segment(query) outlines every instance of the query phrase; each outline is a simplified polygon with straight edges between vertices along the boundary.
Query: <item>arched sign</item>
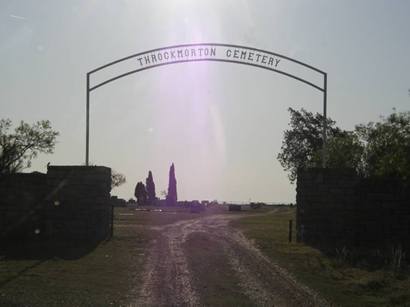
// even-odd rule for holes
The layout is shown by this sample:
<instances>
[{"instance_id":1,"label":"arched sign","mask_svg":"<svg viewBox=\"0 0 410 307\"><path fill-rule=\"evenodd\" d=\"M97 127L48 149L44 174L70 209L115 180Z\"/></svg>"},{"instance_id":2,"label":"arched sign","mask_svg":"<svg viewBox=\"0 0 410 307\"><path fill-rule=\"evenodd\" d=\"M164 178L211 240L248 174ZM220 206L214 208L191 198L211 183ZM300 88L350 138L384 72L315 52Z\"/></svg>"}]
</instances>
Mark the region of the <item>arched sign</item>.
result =
<instances>
[{"instance_id":1,"label":"arched sign","mask_svg":"<svg viewBox=\"0 0 410 307\"><path fill-rule=\"evenodd\" d=\"M87 73L86 101L86 158L85 163L89 166L89 113L90 93L98 88L123 77L145 70L157 67L179 63L208 61L232 63L252 66L272 71L287 76L323 92L323 148L322 163L324 168L326 164L325 153L326 145L327 89L327 73L305 63L280 54L264 50L244 46L228 44L210 43L201 43L199 44L191 44L177 45L154 49L128 56L106 64L92 70ZM119 73L117 71L122 65L126 65L125 72ZM96 77L95 83L91 83L91 75ZM310 78L300 77L307 74Z\"/></svg>"}]
</instances>

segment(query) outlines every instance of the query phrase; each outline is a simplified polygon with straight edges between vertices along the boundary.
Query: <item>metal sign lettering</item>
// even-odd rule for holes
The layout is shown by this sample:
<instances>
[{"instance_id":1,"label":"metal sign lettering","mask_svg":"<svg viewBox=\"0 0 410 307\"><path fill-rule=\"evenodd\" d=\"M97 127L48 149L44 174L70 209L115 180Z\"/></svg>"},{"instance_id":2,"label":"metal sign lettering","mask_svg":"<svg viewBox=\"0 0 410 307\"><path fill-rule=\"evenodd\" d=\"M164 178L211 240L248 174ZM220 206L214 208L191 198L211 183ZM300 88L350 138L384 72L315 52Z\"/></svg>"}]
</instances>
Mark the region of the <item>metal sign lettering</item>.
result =
<instances>
[{"instance_id":1,"label":"metal sign lettering","mask_svg":"<svg viewBox=\"0 0 410 307\"><path fill-rule=\"evenodd\" d=\"M267 67L273 68L277 67L281 59L277 57L261 52L257 52L242 48L223 48L212 46L191 46L193 47L177 48L173 48L152 52L143 56L136 57L136 59L141 67L151 66L160 63L164 63L182 61L186 60L190 61L205 60L236 60L245 63L252 63Z\"/></svg>"},{"instance_id":2,"label":"metal sign lettering","mask_svg":"<svg viewBox=\"0 0 410 307\"><path fill-rule=\"evenodd\" d=\"M210 61L233 63L257 67L275 72L297 80L323 92L323 113L324 117L323 128L323 150L322 163L325 167L326 136L327 90L327 75L324 71L292 58L277 53L245 46L215 43L203 43L199 44L191 44L177 45L154 49L128 56L101 66L87 73L86 122L86 165L89 165L89 109L90 93L94 90L102 86L129 75L145 70L157 67L179 63ZM124 73L110 75L110 69L123 64L127 66ZM100 73L104 73L103 79L91 84L91 76L96 76ZM309 75L308 79L305 75Z\"/></svg>"}]
</instances>

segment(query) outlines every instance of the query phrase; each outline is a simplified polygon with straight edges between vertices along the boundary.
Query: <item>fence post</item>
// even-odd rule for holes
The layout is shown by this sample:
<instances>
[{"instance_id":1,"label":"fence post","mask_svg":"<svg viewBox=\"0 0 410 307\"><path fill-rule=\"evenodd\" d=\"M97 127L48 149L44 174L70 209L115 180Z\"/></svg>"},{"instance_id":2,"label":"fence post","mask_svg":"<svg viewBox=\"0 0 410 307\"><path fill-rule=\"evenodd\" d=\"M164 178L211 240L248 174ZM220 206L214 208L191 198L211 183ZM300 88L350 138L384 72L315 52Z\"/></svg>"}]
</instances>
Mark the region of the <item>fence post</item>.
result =
<instances>
[{"instance_id":1,"label":"fence post","mask_svg":"<svg viewBox=\"0 0 410 307\"><path fill-rule=\"evenodd\" d=\"M292 230L293 220L289 220L289 236L288 240L290 244L292 241Z\"/></svg>"},{"instance_id":2,"label":"fence post","mask_svg":"<svg viewBox=\"0 0 410 307\"><path fill-rule=\"evenodd\" d=\"M110 238L112 238L114 234L114 205L112 205L111 208L111 221Z\"/></svg>"}]
</instances>

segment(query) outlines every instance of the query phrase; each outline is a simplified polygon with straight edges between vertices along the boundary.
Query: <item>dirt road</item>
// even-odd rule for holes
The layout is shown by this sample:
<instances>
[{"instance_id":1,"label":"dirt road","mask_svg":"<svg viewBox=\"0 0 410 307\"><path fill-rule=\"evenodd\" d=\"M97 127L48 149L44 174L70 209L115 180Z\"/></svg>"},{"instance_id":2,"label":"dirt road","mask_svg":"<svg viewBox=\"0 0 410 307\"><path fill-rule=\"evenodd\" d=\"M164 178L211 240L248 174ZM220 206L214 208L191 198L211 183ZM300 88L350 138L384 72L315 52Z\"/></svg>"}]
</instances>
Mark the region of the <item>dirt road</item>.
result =
<instances>
[{"instance_id":1,"label":"dirt road","mask_svg":"<svg viewBox=\"0 0 410 307\"><path fill-rule=\"evenodd\" d=\"M160 227L152 228L160 233L152 243L147 254L142 282L135 306L204 306L208 305L277 306L326 306L327 304L312 291L297 282L283 269L269 260L248 240L237 230L229 227L229 221L239 215L220 214L182 221Z\"/></svg>"}]
</instances>

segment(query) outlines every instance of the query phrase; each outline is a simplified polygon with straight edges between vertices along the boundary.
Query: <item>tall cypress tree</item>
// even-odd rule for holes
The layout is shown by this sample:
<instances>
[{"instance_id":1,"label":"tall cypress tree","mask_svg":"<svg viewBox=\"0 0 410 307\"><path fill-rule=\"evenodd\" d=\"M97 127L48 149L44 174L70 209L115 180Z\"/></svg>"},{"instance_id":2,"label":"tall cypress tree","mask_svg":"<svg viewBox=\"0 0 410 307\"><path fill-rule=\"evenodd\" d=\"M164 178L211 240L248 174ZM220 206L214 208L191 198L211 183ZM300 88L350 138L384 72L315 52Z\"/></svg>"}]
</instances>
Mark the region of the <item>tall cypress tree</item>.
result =
<instances>
[{"instance_id":1,"label":"tall cypress tree","mask_svg":"<svg viewBox=\"0 0 410 307\"><path fill-rule=\"evenodd\" d=\"M152 204L154 203L156 199L155 184L153 180L152 172L150 170L146 179L146 186L148 202Z\"/></svg>"},{"instance_id":2,"label":"tall cypress tree","mask_svg":"<svg viewBox=\"0 0 410 307\"><path fill-rule=\"evenodd\" d=\"M135 188L135 190L134 194L137 199L138 205L144 205L146 204L147 194L146 189L143 183L142 182L138 182Z\"/></svg>"},{"instance_id":3,"label":"tall cypress tree","mask_svg":"<svg viewBox=\"0 0 410 307\"><path fill-rule=\"evenodd\" d=\"M169 177L168 194L167 193L166 201L167 205L168 205L172 206L177 204L177 184L175 174L175 170L174 163L172 163L169 173Z\"/></svg>"}]
</instances>

